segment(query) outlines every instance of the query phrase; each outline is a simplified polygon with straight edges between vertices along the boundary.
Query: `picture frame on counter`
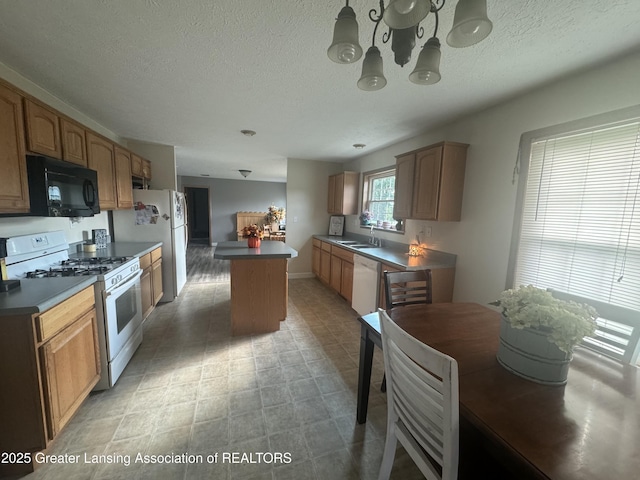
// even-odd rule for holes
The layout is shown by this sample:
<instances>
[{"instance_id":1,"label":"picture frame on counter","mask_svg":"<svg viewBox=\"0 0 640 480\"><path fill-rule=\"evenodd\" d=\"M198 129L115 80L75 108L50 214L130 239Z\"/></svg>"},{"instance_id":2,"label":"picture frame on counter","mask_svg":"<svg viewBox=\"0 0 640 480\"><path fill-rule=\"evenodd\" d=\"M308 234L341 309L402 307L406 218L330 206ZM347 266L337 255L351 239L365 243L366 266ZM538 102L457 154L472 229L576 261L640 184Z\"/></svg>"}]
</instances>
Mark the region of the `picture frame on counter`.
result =
<instances>
[{"instance_id":1,"label":"picture frame on counter","mask_svg":"<svg viewBox=\"0 0 640 480\"><path fill-rule=\"evenodd\" d=\"M344 230L345 216L341 215L332 215L330 218L329 230L328 235L331 236L343 236Z\"/></svg>"}]
</instances>

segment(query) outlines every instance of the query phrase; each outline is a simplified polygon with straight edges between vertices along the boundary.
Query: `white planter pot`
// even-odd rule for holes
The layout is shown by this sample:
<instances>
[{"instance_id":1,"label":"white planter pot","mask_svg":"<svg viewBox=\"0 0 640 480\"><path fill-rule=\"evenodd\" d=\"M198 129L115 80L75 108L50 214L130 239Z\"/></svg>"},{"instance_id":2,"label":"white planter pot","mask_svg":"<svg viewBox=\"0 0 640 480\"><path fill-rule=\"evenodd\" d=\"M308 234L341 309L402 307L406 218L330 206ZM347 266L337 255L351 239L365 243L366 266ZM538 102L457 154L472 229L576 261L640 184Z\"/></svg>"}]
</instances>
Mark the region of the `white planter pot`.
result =
<instances>
[{"instance_id":1,"label":"white planter pot","mask_svg":"<svg viewBox=\"0 0 640 480\"><path fill-rule=\"evenodd\" d=\"M502 317L500 332L500 342L497 357L498 362L509 371L523 378L539 383L550 385L566 385L569 364L573 356L562 351L554 344L548 341L546 335L541 331L530 328L518 329L514 328Z\"/></svg>"}]
</instances>

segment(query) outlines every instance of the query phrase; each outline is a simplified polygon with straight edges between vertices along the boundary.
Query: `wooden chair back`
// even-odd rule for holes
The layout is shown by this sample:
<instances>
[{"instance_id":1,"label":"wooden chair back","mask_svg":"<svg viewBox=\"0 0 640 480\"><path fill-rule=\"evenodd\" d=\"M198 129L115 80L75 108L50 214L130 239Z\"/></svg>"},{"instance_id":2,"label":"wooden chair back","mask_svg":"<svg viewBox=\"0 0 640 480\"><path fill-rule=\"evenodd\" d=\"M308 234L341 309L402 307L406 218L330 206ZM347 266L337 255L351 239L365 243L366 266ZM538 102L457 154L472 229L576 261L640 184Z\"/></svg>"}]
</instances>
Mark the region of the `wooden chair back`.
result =
<instances>
[{"instance_id":1,"label":"wooden chair back","mask_svg":"<svg viewBox=\"0 0 640 480\"><path fill-rule=\"evenodd\" d=\"M384 278L386 308L390 309L395 307L416 304L432 303L432 285L431 270L410 271L384 271Z\"/></svg>"},{"instance_id":2,"label":"wooden chair back","mask_svg":"<svg viewBox=\"0 0 640 480\"><path fill-rule=\"evenodd\" d=\"M432 480L452 480L457 479L459 451L459 407L458 366L456 360L422 343L407 333L391 320L386 311L379 309L384 359L387 381L387 434L379 480L388 479L392 469L397 442L401 443L426 478Z\"/></svg>"}]
</instances>

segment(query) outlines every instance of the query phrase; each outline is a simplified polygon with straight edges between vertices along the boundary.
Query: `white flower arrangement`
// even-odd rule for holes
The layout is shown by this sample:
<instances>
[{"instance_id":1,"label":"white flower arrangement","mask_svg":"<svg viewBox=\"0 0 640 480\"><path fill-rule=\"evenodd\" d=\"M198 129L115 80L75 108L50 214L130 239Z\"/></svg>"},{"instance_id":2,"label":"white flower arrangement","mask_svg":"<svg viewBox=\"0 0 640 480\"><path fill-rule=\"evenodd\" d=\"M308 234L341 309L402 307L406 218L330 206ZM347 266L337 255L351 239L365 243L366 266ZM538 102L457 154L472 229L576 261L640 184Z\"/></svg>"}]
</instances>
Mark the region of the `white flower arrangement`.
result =
<instances>
[{"instance_id":1,"label":"white flower arrangement","mask_svg":"<svg viewBox=\"0 0 640 480\"><path fill-rule=\"evenodd\" d=\"M530 285L503 291L499 299L491 304L502 307L502 312L506 320L513 328L522 329L527 327L537 329L546 333L548 340L566 353L570 354L575 346L586 336L592 336L595 332L598 315L595 309L591 306L570 301L564 301L556 298L549 292Z\"/></svg>"}]
</instances>

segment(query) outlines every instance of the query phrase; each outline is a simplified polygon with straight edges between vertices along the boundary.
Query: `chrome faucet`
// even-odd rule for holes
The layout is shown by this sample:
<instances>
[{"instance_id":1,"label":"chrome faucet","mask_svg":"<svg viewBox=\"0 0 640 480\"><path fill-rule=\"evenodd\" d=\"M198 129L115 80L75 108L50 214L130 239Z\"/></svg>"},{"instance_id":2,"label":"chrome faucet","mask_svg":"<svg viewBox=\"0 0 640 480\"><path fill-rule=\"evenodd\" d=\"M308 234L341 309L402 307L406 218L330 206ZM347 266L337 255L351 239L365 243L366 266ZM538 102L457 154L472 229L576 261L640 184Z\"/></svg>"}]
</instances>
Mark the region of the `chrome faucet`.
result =
<instances>
[{"instance_id":1,"label":"chrome faucet","mask_svg":"<svg viewBox=\"0 0 640 480\"><path fill-rule=\"evenodd\" d=\"M382 247L382 239L380 238L376 238L375 236L374 227L372 224L371 229L371 235L368 243L374 246Z\"/></svg>"}]
</instances>

